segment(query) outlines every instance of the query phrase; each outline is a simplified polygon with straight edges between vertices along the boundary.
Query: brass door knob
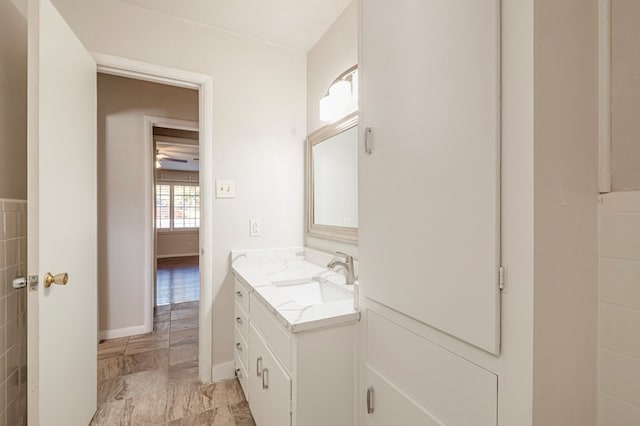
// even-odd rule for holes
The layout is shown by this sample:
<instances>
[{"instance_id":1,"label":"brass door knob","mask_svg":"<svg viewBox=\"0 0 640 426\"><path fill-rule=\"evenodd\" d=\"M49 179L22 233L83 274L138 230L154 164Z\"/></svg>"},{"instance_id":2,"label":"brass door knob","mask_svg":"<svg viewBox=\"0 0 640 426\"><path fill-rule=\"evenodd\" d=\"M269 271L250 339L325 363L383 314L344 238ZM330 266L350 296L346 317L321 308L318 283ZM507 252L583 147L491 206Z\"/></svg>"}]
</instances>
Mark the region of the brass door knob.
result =
<instances>
[{"instance_id":1,"label":"brass door knob","mask_svg":"<svg viewBox=\"0 0 640 426\"><path fill-rule=\"evenodd\" d=\"M44 277L44 284L45 288L49 288L52 284L65 285L67 284L68 280L68 274L66 273L60 273L55 275L55 276L48 272L47 272Z\"/></svg>"}]
</instances>

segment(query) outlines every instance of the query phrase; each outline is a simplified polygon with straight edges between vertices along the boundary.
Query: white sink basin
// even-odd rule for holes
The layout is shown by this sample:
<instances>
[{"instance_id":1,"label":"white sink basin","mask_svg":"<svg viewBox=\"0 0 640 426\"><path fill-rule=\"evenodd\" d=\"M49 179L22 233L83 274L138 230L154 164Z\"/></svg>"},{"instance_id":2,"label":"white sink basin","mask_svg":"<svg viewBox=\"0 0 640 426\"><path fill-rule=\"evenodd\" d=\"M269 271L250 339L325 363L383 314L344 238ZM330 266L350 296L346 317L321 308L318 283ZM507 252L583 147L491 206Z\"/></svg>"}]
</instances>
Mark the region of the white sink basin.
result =
<instances>
[{"instance_id":1,"label":"white sink basin","mask_svg":"<svg viewBox=\"0 0 640 426\"><path fill-rule=\"evenodd\" d=\"M318 305L326 303L335 302L349 299L353 299L353 293L349 290L336 284L329 282L320 282L310 279L299 279L297 280L286 280L273 282L273 285L279 288L281 292L298 304L304 306Z\"/></svg>"}]
</instances>

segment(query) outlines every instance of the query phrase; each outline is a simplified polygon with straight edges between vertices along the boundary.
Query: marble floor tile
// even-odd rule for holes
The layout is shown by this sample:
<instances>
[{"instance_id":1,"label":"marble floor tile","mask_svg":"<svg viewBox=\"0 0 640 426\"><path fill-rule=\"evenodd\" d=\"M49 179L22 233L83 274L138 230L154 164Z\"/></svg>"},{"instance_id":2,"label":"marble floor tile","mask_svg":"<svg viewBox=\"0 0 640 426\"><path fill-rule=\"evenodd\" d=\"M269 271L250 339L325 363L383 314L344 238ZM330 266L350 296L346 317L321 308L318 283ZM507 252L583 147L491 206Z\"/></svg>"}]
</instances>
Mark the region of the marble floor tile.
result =
<instances>
[{"instance_id":1,"label":"marble floor tile","mask_svg":"<svg viewBox=\"0 0 640 426\"><path fill-rule=\"evenodd\" d=\"M180 331L187 329L194 329L199 327L198 317L193 317L177 320L171 320L170 332Z\"/></svg>"},{"instance_id":2,"label":"marble floor tile","mask_svg":"<svg viewBox=\"0 0 640 426\"><path fill-rule=\"evenodd\" d=\"M143 335L131 337L126 349L125 355L132 355L138 353L154 350L168 348L169 344L169 334L157 334L150 333Z\"/></svg>"},{"instance_id":3,"label":"marble floor tile","mask_svg":"<svg viewBox=\"0 0 640 426\"><path fill-rule=\"evenodd\" d=\"M179 310L175 310L171 311L171 321L190 318L198 318L199 314L199 309L177 309Z\"/></svg>"},{"instance_id":4,"label":"marble floor tile","mask_svg":"<svg viewBox=\"0 0 640 426\"><path fill-rule=\"evenodd\" d=\"M227 397L227 401L230 406L236 405L246 401L240 384L238 380L234 379L230 380L227 380L221 383L225 386L225 392Z\"/></svg>"},{"instance_id":5,"label":"marble floor tile","mask_svg":"<svg viewBox=\"0 0 640 426\"><path fill-rule=\"evenodd\" d=\"M126 426L130 425L130 420L128 417L127 404L127 400L120 400L118 401L110 402L99 406L90 423L91 426L108 426Z\"/></svg>"},{"instance_id":6,"label":"marble floor tile","mask_svg":"<svg viewBox=\"0 0 640 426\"><path fill-rule=\"evenodd\" d=\"M211 426L233 426L236 424L232 415L228 407L221 407L206 411L202 413L173 421L168 425L175 426L200 426L204 425Z\"/></svg>"},{"instance_id":7,"label":"marble floor tile","mask_svg":"<svg viewBox=\"0 0 640 426\"><path fill-rule=\"evenodd\" d=\"M163 313L157 314L154 317L154 323L162 322L166 322L171 320L171 312L169 311Z\"/></svg>"},{"instance_id":8,"label":"marble floor tile","mask_svg":"<svg viewBox=\"0 0 640 426\"><path fill-rule=\"evenodd\" d=\"M215 384L203 384L186 383L174 385L168 394L167 407L167 419L171 421L198 414L216 408L227 407L226 400L223 389Z\"/></svg>"},{"instance_id":9,"label":"marble floor tile","mask_svg":"<svg viewBox=\"0 0 640 426\"><path fill-rule=\"evenodd\" d=\"M199 369L198 362L197 361L193 362L189 362L181 364L170 366L169 371L169 384L193 383L197 383L199 380Z\"/></svg>"},{"instance_id":10,"label":"marble floor tile","mask_svg":"<svg viewBox=\"0 0 640 426\"><path fill-rule=\"evenodd\" d=\"M189 343L198 343L199 337L199 328L193 328L191 329L182 330L178 331L174 331L170 333L170 345L172 346L184 344Z\"/></svg>"},{"instance_id":11,"label":"marble floor tile","mask_svg":"<svg viewBox=\"0 0 640 426\"><path fill-rule=\"evenodd\" d=\"M117 376L119 377L98 382L97 389L97 400L98 406L114 401L114 398L118 391L121 389L123 381L121 376Z\"/></svg>"},{"instance_id":12,"label":"marble floor tile","mask_svg":"<svg viewBox=\"0 0 640 426\"><path fill-rule=\"evenodd\" d=\"M243 401L233 405L230 405L229 407L233 416L234 424L238 426L255 426L255 423L249 408L248 402L243 398Z\"/></svg>"},{"instance_id":13,"label":"marble floor tile","mask_svg":"<svg viewBox=\"0 0 640 426\"><path fill-rule=\"evenodd\" d=\"M123 338L113 339L101 341L98 345L98 359L106 358L112 356L123 355L126 349L130 337L125 337Z\"/></svg>"},{"instance_id":14,"label":"marble floor tile","mask_svg":"<svg viewBox=\"0 0 640 426\"><path fill-rule=\"evenodd\" d=\"M171 304L165 304L167 305L157 306L156 305L155 309L154 313L156 317L160 314L165 313L167 313L171 311Z\"/></svg>"},{"instance_id":15,"label":"marble floor tile","mask_svg":"<svg viewBox=\"0 0 640 426\"><path fill-rule=\"evenodd\" d=\"M168 369L163 369L153 370L122 376L123 382L122 390L116 394L115 399L130 398L139 395L156 391L162 389L166 389L168 386Z\"/></svg>"},{"instance_id":16,"label":"marble floor tile","mask_svg":"<svg viewBox=\"0 0 640 426\"><path fill-rule=\"evenodd\" d=\"M158 322L154 323L153 333L156 334L168 334L170 331L170 321L167 321L163 322Z\"/></svg>"},{"instance_id":17,"label":"marble floor tile","mask_svg":"<svg viewBox=\"0 0 640 426\"><path fill-rule=\"evenodd\" d=\"M199 301L192 301L190 302L176 303L172 304L172 311L179 310L187 310L198 309L199 307Z\"/></svg>"},{"instance_id":18,"label":"marble floor tile","mask_svg":"<svg viewBox=\"0 0 640 426\"><path fill-rule=\"evenodd\" d=\"M131 374L149 370L154 370L168 367L168 349L160 349L158 350L154 350L136 353L124 356L123 361L122 374Z\"/></svg>"},{"instance_id":19,"label":"marble floor tile","mask_svg":"<svg viewBox=\"0 0 640 426\"><path fill-rule=\"evenodd\" d=\"M130 399L127 407L128 415L132 425L157 425L166 423L167 395L167 390L163 389L158 391L135 396Z\"/></svg>"},{"instance_id":20,"label":"marble floor tile","mask_svg":"<svg viewBox=\"0 0 640 426\"><path fill-rule=\"evenodd\" d=\"M199 349L197 343L187 343L187 344L171 346L169 350L170 362L171 366L188 362L193 362L198 360Z\"/></svg>"},{"instance_id":21,"label":"marble floor tile","mask_svg":"<svg viewBox=\"0 0 640 426\"><path fill-rule=\"evenodd\" d=\"M115 356L111 356L106 358L98 359L97 372L98 379L97 377L98 383L106 380L113 379L123 374L124 356L120 355Z\"/></svg>"},{"instance_id":22,"label":"marble floor tile","mask_svg":"<svg viewBox=\"0 0 640 426\"><path fill-rule=\"evenodd\" d=\"M199 381L198 348L199 333L198 322L198 301L156 307L156 313L153 332L128 338L114 339L101 342L98 347L98 408L90 425L105 426L172 425L255 426L247 403L238 381L234 379L216 384L204 384ZM11 417L12 422L21 420Z\"/></svg>"}]
</instances>

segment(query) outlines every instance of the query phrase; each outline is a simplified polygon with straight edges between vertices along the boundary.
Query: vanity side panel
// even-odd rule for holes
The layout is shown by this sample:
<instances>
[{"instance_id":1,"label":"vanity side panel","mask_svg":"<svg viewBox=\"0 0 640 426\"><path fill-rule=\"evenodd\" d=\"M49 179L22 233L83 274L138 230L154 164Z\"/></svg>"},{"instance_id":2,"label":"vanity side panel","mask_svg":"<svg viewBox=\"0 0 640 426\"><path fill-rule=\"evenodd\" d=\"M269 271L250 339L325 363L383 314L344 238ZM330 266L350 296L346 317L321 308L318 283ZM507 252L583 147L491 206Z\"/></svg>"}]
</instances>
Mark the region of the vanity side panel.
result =
<instances>
[{"instance_id":1,"label":"vanity side panel","mask_svg":"<svg viewBox=\"0 0 640 426\"><path fill-rule=\"evenodd\" d=\"M356 359L357 339L356 324L320 330L295 335L296 354L294 368L293 411L293 426L351 426L355 424L355 402L353 390L356 385Z\"/></svg>"}]
</instances>

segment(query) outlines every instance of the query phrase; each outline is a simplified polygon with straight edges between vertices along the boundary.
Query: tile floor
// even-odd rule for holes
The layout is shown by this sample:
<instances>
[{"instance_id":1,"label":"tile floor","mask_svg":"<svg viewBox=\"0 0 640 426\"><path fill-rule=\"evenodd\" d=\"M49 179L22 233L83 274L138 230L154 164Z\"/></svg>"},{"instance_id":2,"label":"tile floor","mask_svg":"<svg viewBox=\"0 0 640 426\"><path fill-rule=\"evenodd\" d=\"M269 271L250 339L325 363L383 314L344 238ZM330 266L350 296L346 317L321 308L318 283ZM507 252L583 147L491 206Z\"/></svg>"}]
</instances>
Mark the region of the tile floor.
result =
<instances>
[{"instance_id":1,"label":"tile floor","mask_svg":"<svg viewBox=\"0 0 640 426\"><path fill-rule=\"evenodd\" d=\"M160 306L177 303L199 300L200 285L199 268L199 260L198 256L192 256L188 257L166 258L157 260L156 288L156 304Z\"/></svg>"},{"instance_id":2,"label":"tile floor","mask_svg":"<svg viewBox=\"0 0 640 426\"><path fill-rule=\"evenodd\" d=\"M237 379L212 384L203 384L198 381L198 302L188 302L156 307L154 332L148 334L103 341L98 346L98 409L90 425L169 425L256 426Z\"/></svg>"}]
</instances>

